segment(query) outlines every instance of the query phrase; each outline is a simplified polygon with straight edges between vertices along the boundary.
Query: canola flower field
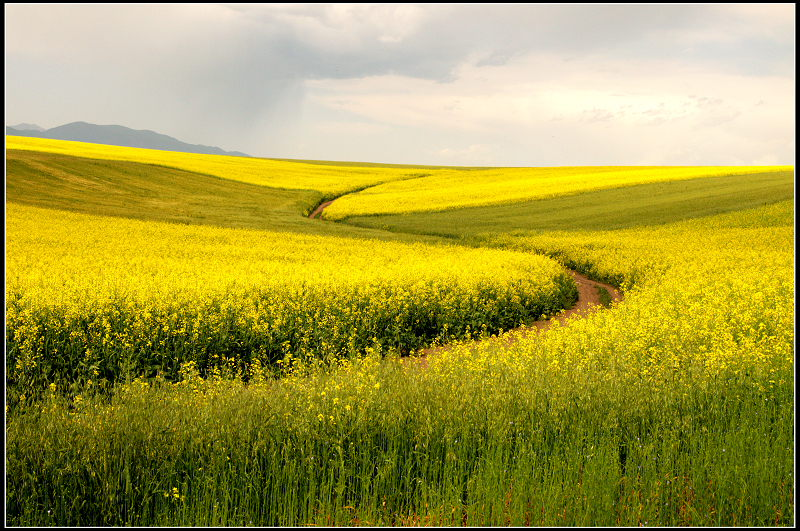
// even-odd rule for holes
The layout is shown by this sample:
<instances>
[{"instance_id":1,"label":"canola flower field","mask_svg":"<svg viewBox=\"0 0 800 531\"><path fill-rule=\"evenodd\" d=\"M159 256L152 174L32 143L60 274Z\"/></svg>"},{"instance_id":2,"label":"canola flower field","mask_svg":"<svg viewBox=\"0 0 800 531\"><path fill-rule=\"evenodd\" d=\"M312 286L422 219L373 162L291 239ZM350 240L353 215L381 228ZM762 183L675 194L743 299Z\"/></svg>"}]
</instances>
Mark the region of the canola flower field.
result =
<instances>
[{"instance_id":1,"label":"canola flower field","mask_svg":"<svg viewBox=\"0 0 800 531\"><path fill-rule=\"evenodd\" d=\"M43 387L49 382L70 383L91 380L113 383L122 373L176 376L181 363L192 361L204 373L222 354L243 367L257 359L264 366L274 365L287 355L333 359L363 353L367 346L411 350L432 344L510 328L569 307L577 297L575 285L557 263L545 257L511 251L356 240L341 238L159 223L84 215L10 204L7 208L7 358L9 383L21 389Z\"/></svg>"},{"instance_id":2,"label":"canola flower field","mask_svg":"<svg viewBox=\"0 0 800 531\"><path fill-rule=\"evenodd\" d=\"M794 200L671 223L600 231L503 231L430 244L156 223L7 204L7 296L6 518L9 525L746 525L794 525ZM553 328L543 336L492 333L568 305L574 294L556 262L623 289L625 301ZM425 370L397 358L397 350L458 338L465 340L429 359Z\"/></svg>"},{"instance_id":3,"label":"canola flower field","mask_svg":"<svg viewBox=\"0 0 800 531\"><path fill-rule=\"evenodd\" d=\"M413 178L422 175L421 170L405 168L346 167L233 156L193 154L126 147L25 137L7 136L5 149L24 150L62 154L91 159L130 161L179 169L272 188L296 190L313 190L323 193L320 202L353 191L391 180ZM426 169L425 174L442 170ZM308 207L305 215L309 215L313 207Z\"/></svg>"},{"instance_id":4,"label":"canola flower field","mask_svg":"<svg viewBox=\"0 0 800 531\"><path fill-rule=\"evenodd\" d=\"M593 191L652 183L736 175L793 171L791 166L720 167L566 167L544 168L496 168L465 171L444 171L413 179L383 183L346 196L338 200L323 212L323 219L339 220L351 217L384 214L404 214L418 212L432 212L481 206L506 204L571 195Z\"/></svg>"}]
</instances>

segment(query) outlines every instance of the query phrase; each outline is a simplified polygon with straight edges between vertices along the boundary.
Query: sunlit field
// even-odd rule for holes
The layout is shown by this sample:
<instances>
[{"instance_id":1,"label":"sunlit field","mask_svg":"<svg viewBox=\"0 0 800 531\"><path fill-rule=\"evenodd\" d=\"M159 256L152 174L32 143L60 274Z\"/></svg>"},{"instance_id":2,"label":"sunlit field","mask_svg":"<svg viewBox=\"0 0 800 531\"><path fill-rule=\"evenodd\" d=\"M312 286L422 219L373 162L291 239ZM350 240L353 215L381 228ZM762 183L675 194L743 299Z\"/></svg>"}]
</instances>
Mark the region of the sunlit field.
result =
<instances>
[{"instance_id":1,"label":"sunlit field","mask_svg":"<svg viewBox=\"0 0 800 531\"><path fill-rule=\"evenodd\" d=\"M539 231L608 230L639 226L650 226L760 206L794 198L794 171L775 172L753 173L634 185L511 204L461 208L443 211L408 214L377 214L347 218L347 224L351 226L378 228L401 234L407 233L436 235L450 237L470 237L478 234Z\"/></svg>"},{"instance_id":2,"label":"sunlit field","mask_svg":"<svg viewBox=\"0 0 800 531\"><path fill-rule=\"evenodd\" d=\"M568 167L546 168L498 168L443 172L400 182L389 182L347 195L325 210L323 218L337 220L355 216L441 211L459 208L515 203L649 183L680 181L701 178L777 172L792 172L793 168L788 166L713 167Z\"/></svg>"},{"instance_id":3,"label":"sunlit field","mask_svg":"<svg viewBox=\"0 0 800 531\"><path fill-rule=\"evenodd\" d=\"M412 178L420 176L420 171L412 167L360 167L312 164L290 161L217 155L204 155L46 139L8 136L6 140L6 149L38 151L92 159L126 161L155 165L204 174L245 183L287 190L313 190L322 193L325 198L332 198L346 193L391 180ZM426 173L441 171L428 169Z\"/></svg>"},{"instance_id":4,"label":"sunlit field","mask_svg":"<svg viewBox=\"0 0 800 531\"><path fill-rule=\"evenodd\" d=\"M6 299L6 508L8 525L294 525L790 526L794 524L794 198L785 198L787 176L760 168L691 178L681 169L640 170L659 176L676 206L650 210L646 192L631 197L632 210L598 207L595 227L584 217L592 189L620 193L634 184L631 168L596 173L558 206L562 230L541 227L546 215L524 222L489 213L460 225L428 213L406 214L387 231L302 218L306 204L278 194L266 213L244 220L227 214L248 191L232 180L201 181L191 194L221 187L207 218L181 217L156 202L131 201L131 213L72 177L134 191L140 170L117 161L102 169L73 154L41 159L17 154L8 168ZM577 294L564 266L622 289L625 300L553 327L543 336L504 331L571 305ZM193 177L155 166L143 174L179 205L189 204L169 181L190 182ZM369 166L377 182L431 170ZM420 365L409 352L439 342L452 345ZM698 182L716 180L720 197L705 211L710 190ZM361 189L340 173L339 190ZM203 155L165 154L198 159L185 165L208 165ZM308 193L330 193L310 183ZM689 189L668 188L683 179Z\"/></svg>"},{"instance_id":5,"label":"sunlit field","mask_svg":"<svg viewBox=\"0 0 800 531\"><path fill-rule=\"evenodd\" d=\"M485 332L492 333L532 321L570 306L577 296L574 283L555 261L528 253L447 245L412 244L171 224L89 216L9 204L7 208L7 357L9 382L23 393L55 380L66 384L78 380L115 381L123 372L154 377L157 371L174 378L182 361L193 361L203 373L222 356L242 367L257 359L265 367L289 357L335 359L363 354L368 346L409 350Z\"/></svg>"}]
</instances>

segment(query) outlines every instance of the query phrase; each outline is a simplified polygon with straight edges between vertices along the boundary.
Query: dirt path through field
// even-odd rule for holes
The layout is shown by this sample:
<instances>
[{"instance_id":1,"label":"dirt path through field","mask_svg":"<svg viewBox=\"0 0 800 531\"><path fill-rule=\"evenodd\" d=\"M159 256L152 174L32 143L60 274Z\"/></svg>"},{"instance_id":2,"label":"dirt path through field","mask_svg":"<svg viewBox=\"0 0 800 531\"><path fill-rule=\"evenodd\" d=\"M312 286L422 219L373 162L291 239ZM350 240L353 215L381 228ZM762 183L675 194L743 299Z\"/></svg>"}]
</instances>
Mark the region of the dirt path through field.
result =
<instances>
[{"instance_id":1,"label":"dirt path through field","mask_svg":"<svg viewBox=\"0 0 800 531\"><path fill-rule=\"evenodd\" d=\"M317 215L321 213L323 209L330 205L333 201L328 201L321 204L309 215L309 219L314 219ZM321 214L320 216L319 220L320 218L321 220Z\"/></svg>"},{"instance_id":2,"label":"dirt path through field","mask_svg":"<svg viewBox=\"0 0 800 531\"><path fill-rule=\"evenodd\" d=\"M541 336L556 322L561 324L573 317L582 317L593 311L598 311L602 308L597 287L605 288L611 297L613 302L621 301L623 297L617 289L610 285L594 281L572 270L566 270L574 279L578 288L578 300L572 308L547 320L537 321L528 326L520 327L510 330L514 333L503 338L507 346L521 339L531 336ZM425 349L413 356L401 358L405 364L418 364L422 369L427 367L427 358L451 349L453 345L445 345L438 347ZM476 345L479 341L473 341Z\"/></svg>"},{"instance_id":3,"label":"dirt path through field","mask_svg":"<svg viewBox=\"0 0 800 531\"><path fill-rule=\"evenodd\" d=\"M513 333L505 339L510 343L534 334L538 337L549 329L555 321L561 323L576 316L581 317L592 311L596 311L601 308L599 292L597 288L605 288L614 302L622 300L622 294L612 286L591 280L585 276L571 270L566 270L574 279L578 288L578 299L575 305L563 313L543 321L536 321L529 326L513 329ZM402 357L403 363L416 363L423 368L427 367L426 359L440 352L446 351L454 347L447 345L425 349L411 357ZM331 201L320 204L308 218L313 219L319 215L321 220L321 211L333 202Z\"/></svg>"}]
</instances>

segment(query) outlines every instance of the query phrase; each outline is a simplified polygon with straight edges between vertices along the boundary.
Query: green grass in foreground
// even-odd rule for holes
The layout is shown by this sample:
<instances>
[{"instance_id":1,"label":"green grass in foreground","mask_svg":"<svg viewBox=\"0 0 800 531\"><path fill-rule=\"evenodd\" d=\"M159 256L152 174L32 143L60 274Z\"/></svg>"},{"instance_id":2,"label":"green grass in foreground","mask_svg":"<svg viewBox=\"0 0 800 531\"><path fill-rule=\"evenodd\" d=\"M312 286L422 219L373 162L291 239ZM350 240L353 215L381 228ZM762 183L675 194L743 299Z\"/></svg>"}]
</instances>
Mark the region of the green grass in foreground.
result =
<instances>
[{"instance_id":1,"label":"green grass in foreground","mask_svg":"<svg viewBox=\"0 0 800 531\"><path fill-rule=\"evenodd\" d=\"M456 386L466 394L457 400L441 389L441 382L421 371L409 373L397 362L372 365L367 361L341 376L310 372L303 380L245 385L229 376L200 379L189 370L181 383L135 381L115 388L108 398L89 389L74 402L55 395L16 413L7 423L7 525L132 526L458 525L641 526L793 525L793 409L790 385L766 400L753 389L751 378L728 379L716 388L686 388L668 395L643 395L637 389L621 389L616 401L581 400L578 394L555 401L542 382L497 397L477 378ZM371 373L382 386L368 389L348 412L335 406L360 382L356 371ZM302 413L314 407L314 419Z\"/></svg>"},{"instance_id":2,"label":"green grass in foreground","mask_svg":"<svg viewBox=\"0 0 800 531\"><path fill-rule=\"evenodd\" d=\"M749 208L794 198L794 172L774 172L767 173L707 178L623 187L543 200L505 205L459 209L437 212L400 215L380 215L349 218L345 223L362 227L379 228L396 232L434 235L450 237L519 231L596 230L612 230L641 225L657 225L690 218Z\"/></svg>"}]
</instances>

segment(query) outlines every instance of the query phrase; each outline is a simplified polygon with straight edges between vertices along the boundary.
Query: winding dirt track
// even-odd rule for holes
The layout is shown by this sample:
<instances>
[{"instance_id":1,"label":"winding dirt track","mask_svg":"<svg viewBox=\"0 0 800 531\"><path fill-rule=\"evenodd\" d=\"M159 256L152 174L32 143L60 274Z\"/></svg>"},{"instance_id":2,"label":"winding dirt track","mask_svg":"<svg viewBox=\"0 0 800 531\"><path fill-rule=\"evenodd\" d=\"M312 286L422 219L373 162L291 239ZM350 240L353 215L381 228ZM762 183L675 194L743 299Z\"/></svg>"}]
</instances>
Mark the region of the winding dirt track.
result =
<instances>
[{"instance_id":1,"label":"winding dirt track","mask_svg":"<svg viewBox=\"0 0 800 531\"><path fill-rule=\"evenodd\" d=\"M332 203L332 199L331 201L324 202L317 207L308 217L310 218L308 219L313 219L319 214L320 214L320 218L318 219L321 219L321 211Z\"/></svg>"},{"instance_id":2,"label":"winding dirt track","mask_svg":"<svg viewBox=\"0 0 800 531\"><path fill-rule=\"evenodd\" d=\"M621 301L623 297L617 289L610 285L591 280L585 276L571 270L566 270L574 279L578 288L578 299L575 305L568 310L549 319L535 322L529 326L513 329L514 334L506 338L509 343L536 333L537 337L546 332L554 322L562 323L571 318L583 316L601 307L597 287L605 288L612 297L613 302ZM425 349L411 357L402 357L403 363L418 363L421 368L427 367L426 358L452 348L449 344L438 347ZM321 204L309 215L310 219L321 219L321 211L333 202L329 201Z\"/></svg>"},{"instance_id":3,"label":"winding dirt track","mask_svg":"<svg viewBox=\"0 0 800 531\"><path fill-rule=\"evenodd\" d=\"M554 322L563 323L571 318L584 316L593 311L597 311L603 308L600 303L597 287L601 287L606 289L614 302L621 301L623 297L615 287L591 280L583 275L571 270L566 270L573 278L577 284L579 297L574 306L562 313L542 321L537 321L528 326L519 327L509 331L514 333L504 337L505 343L509 345L521 339L534 335L538 338L550 328ZM448 345L425 349L411 357L403 357L402 361L406 364L418 364L420 368L426 368L428 364L426 359L438 353L450 350L454 346ZM478 340L472 343L478 344Z\"/></svg>"}]
</instances>

